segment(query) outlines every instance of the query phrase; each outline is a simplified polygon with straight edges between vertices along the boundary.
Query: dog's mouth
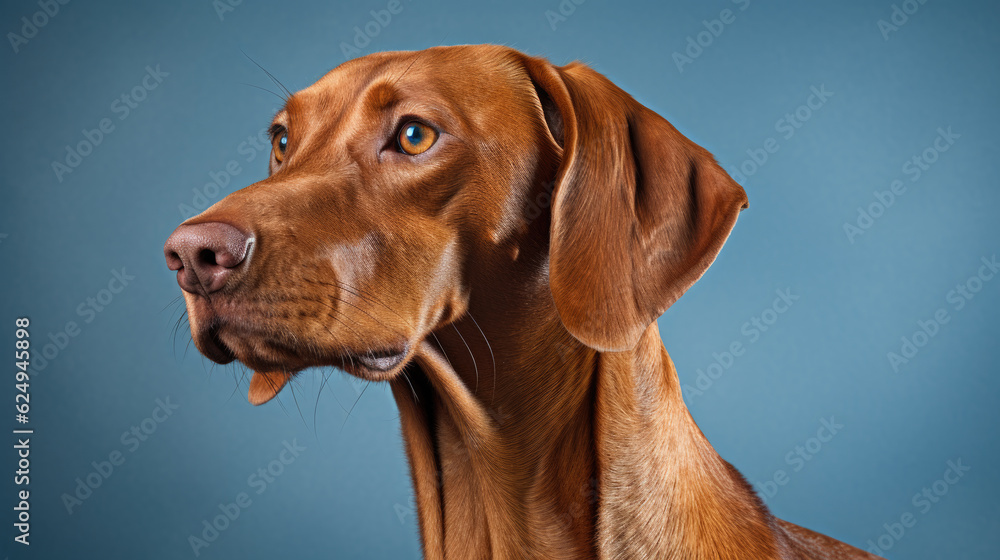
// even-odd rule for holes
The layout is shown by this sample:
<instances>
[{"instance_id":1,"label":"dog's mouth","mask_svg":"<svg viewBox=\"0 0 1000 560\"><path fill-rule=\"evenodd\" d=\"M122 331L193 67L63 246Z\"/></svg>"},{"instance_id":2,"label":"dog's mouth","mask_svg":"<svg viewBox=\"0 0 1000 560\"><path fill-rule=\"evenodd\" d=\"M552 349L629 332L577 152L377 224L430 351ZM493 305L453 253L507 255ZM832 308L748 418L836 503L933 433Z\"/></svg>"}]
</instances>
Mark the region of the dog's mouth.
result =
<instances>
[{"instance_id":1,"label":"dog's mouth","mask_svg":"<svg viewBox=\"0 0 1000 560\"><path fill-rule=\"evenodd\" d=\"M197 333L192 333L197 347L202 354L214 362L224 365L236 360L236 356L230 348L223 343L219 336L219 325L213 324Z\"/></svg>"},{"instance_id":2,"label":"dog's mouth","mask_svg":"<svg viewBox=\"0 0 1000 560\"><path fill-rule=\"evenodd\" d=\"M399 365L406 358L406 345L400 350L391 350L371 351L354 356L363 366L371 370L384 373L390 371Z\"/></svg>"},{"instance_id":3,"label":"dog's mouth","mask_svg":"<svg viewBox=\"0 0 1000 560\"><path fill-rule=\"evenodd\" d=\"M383 344L360 350L354 349L341 349L324 356L294 348L282 341L280 337L269 336L265 333L241 333L216 321L195 335L198 348L209 359L220 364L227 364L237 360L254 371L248 393L248 399L251 404L260 405L272 400L296 374L309 367L335 366L354 376L373 381L382 381L391 379L409 357L411 345L404 341L387 345ZM311 361L304 361L302 356L313 355Z\"/></svg>"}]
</instances>

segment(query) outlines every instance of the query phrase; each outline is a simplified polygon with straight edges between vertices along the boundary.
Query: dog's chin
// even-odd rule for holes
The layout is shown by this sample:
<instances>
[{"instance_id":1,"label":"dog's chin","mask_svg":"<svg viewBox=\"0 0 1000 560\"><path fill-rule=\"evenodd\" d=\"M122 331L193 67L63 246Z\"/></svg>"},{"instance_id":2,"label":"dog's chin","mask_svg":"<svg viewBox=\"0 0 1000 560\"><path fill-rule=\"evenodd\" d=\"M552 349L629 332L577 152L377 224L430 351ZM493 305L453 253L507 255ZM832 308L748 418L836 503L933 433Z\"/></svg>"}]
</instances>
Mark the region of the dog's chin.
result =
<instances>
[{"instance_id":1,"label":"dog's chin","mask_svg":"<svg viewBox=\"0 0 1000 560\"><path fill-rule=\"evenodd\" d=\"M202 355L214 362L223 365L229 364L237 359L235 353L219 338L219 328L210 327L193 334L193 340L196 347Z\"/></svg>"},{"instance_id":2,"label":"dog's chin","mask_svg":"<svg viewBox=\"0 0 1000 560\"><path fill-rule=\"evenodd\" d=\"M313 361L303 361L297 356L289 356L285 359L276 358L273 351L266 356L244 354L240 352L235 355L236 359L251 369L258 372L269 372L273 371L295 373L310 367L335 367L359 378L374 381L386 381L392 379L404 367L409 358L408 345L399 349L339 352L325 358L318 358Z\"/></svg>"},{"instance_id":3,"label":"dog's chin","mask_svg":"<svg viewBox=\"0 0 1000 560\"><path fill-rule=\"evenodd\" d=\"M223 365L238 361L253 371L248 398L251 403L257 405L267 402L275 397L294 375L308 367L337 367L356 377L371 381L387 381L393 379L405 366L411 357L410 344L406 342L380 345L369 349L339 349L324 355L305 349L301 350L275 344L274 340L247 338L217 325L199 330L194 336L195 345L204 356L216 363Z\"/></svg>"},{"instance_id":4,"label":"dog's chin","mask_svg":"<svg viewBox=\"0 0 1000 560\"><path fill-rule=\"evenodd\" d=\"M347 353L337 356L330 364L323 361L308 365L318 366L332 365L340 368L357 377L372 381L386 381L392 379L406 364L408 353L405 346L400 350L371 351L360 353ZM302 368L297 363L294 368L288 363L278 363L250 356L239 359L254 371L248 391L248 401L254 405L261 405L273 399L283 388Z\"/></svg>"}]
</instances>

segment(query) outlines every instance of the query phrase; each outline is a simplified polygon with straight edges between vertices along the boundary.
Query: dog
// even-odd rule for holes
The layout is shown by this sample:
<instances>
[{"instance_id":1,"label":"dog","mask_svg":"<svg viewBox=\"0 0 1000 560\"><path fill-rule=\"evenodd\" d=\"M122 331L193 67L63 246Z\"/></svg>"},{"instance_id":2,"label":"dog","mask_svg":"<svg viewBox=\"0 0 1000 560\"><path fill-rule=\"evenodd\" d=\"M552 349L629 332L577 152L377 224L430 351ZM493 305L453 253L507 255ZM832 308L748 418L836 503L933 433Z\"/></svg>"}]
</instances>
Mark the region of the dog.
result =
<instances>
[{"instance_id":1,"label":"dog","mask_svg":"<svg viewBox=\"0 0 1000 560\"><path fill-rule=\"evenodd\" d=\"M773 517L743 477L716 453L693 421L682 398L678 376L659 335L656 319L701 277L719 253L748 197L706 151L600 74L580 62L561 67L506 47L482 45L374 54L346 62L306 89L289 96L271 124L272 149L268 178L231 194L176 229L164 245L166 259L183 291L194 343L203 355L222 365L237 360L254 370L247 397L253 405L269 401L297 373L312 366L336 366L362 379L389 382L398 408L416 499L423 553L427 559L846 559L877 558L849 545Z\"/></svg>"}]
</instances>

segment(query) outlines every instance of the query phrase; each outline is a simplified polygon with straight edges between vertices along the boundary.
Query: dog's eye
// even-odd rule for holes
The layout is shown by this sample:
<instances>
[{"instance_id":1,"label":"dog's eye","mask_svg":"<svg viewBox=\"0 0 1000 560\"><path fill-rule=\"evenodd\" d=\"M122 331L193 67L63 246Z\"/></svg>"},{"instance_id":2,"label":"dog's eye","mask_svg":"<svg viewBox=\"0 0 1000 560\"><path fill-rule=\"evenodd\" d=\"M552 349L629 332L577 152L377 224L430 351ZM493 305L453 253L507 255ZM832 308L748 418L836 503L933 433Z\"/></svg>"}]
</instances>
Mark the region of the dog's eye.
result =
<instances>
[{"instance_id":1,"label":"dog's eye","mask_svg":"<svg viewBox=\"0 0 1000 560\"><path fill-rule=\"evenodd\" d=\"M397 142L400 150L404 153L411 155L418 155L428 150L437 140L438 134L436 130L425 124L415 121L411 121L403 126L400 130L397 136Z\"/></svg>"},{"instance_id":2,"label":"dog's eye","mask_svg":"<svg viewBox=\"0 0 1000 560\"><path fill-rule=\"evenodd\" d=\"M284 131L274 136L272 142L274 155L276 162L280 163L283 161L288 145L288 136L287 131Z\"/></svg>"}]
</instances>

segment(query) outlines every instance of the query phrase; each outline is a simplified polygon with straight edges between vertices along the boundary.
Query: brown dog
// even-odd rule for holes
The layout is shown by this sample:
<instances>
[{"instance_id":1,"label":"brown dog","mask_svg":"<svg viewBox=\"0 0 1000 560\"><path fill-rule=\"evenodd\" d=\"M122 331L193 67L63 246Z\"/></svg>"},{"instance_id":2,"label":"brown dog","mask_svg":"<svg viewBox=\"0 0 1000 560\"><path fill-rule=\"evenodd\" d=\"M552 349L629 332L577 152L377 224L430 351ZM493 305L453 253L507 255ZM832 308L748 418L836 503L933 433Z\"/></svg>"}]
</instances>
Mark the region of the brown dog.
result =
<instances>
[{"instance_id":1,"label":"brown dog","mask_svg":"<svg viewBox=\"0 0 1000 560\"><path fill-rule=\"evenodd\" d=\"M248 394L252 404L267 402L298 371L311 366L336 366L364 379L389 381L399 408L416 497L424 554L428 559L521 558L822 559L875 558L840 542L774 518L737 471L718 456L692 420L683 402L677 375L660 339L655 319L701 276L717 255L747 200L744 192L705 151L592 69L576 63L561 68L502 46L464 46L377 54L345 63L287 101L272 123L273 147L269 178L231 195L179 227L165 244L166 259L183 287L194 341L201 352L219 364L238 360L255 370Z\"/></svg>"}]
</instances>

